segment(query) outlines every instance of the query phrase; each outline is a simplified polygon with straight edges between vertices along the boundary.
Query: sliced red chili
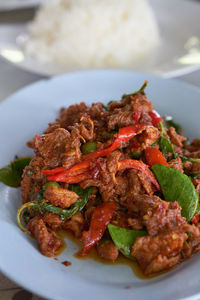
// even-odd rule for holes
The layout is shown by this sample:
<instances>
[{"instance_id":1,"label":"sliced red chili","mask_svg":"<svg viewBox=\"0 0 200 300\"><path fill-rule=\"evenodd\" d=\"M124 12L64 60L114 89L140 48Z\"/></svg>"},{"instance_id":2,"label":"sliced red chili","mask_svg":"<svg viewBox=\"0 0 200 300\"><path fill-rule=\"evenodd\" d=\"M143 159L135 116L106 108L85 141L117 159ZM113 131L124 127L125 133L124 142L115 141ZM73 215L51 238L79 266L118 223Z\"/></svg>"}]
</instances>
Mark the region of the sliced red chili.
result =
<instances>
[{"instance_id":1,"label":"sliced red chili","mask_svg":"<svg viewBox=\"0 0 200 300\"><path fill-rule=\"evenodd\" d=\"M90 162L88 161L85 161L78 163L74 165L70 168L69 169L61 168L60 167L61 171L59 172L56 171L60 168L58 168L50 170L46 170L50 173L46 172L43 174L49 174L48 179L50 178L50 180L54 181L55 178L57 182L58 180L59 182L59 178L61 180L66 177L71 177L84 173L89 170Z\"/></svg>"},{"instance_id":2,"label":"sliced red chili","mask_svg":"<svg viewBox=\"0 0 200 300\"><path fill-rule=\"evenodd\" d=\"M156 164L160 164L164 165L168 167L170 167L168 163L162 153L156 148L151 148L149 147L145 149L145 157L148 165L151 167Z\"/></svg>"},{"instance_id":3,"label":"sliced red chili","mask_svg":"<svg viewBox=\"0 0 200 300\"><path fill-rule=\"evenodd\" d=\"M83 161L79 163L75 164L75 165L68 169L58 168L51 170L45 170L44 174L51 175L46 178L51 181L64 182L69 182L69 177L74 178L78 176L79 175L88 173L87 174L87 179L89 176L89 170L90 162L91 160L99 157L106 156L118 148L124 143L128 141L135 136L138 132L143 130L147 126L151 124L147 123L141 123L143 124L138 124L131 126L120 128L117 136L113 143L110 147L87 154L82 157Z\"/></svg>"},{"instance_id":4,"label":"sliced red chili","mask_svg":"<svg viewBox=\"0 0 200 300\"><path fill-rule=\"evenodd\" d=\"M117 208L116 204L112 202L106 202L97 206L94 211L91 219L90 226L88 231L84 231L82 236L82 240L84 244L83 250L79 253L80 256L84 256L88 254L89 252L97 243L102 237L113 215L113 214Z\"/></svg>"},{"instance_id":5,"label":"sliced red chili","mask_svg":"<svg viewBox=\"0 0 200 300\"><path fill-rule=\"evenodd\" d=\"M151 123L152 121L153 126L157 127L160 121L161 122L164 124L164 122L159 114L154 110L150 112L149 113L149 114L152 120Z\"/></svg>"},{"instance_id":6,"label":"sliced red chili","mask_svg":"<svg viewBox=\"0 0 200 300\"><path fill-rule=\"evenodd\" d=\"M133 168L143 172L150 180L154 185L157 189L158 190L160 190L160 187L154 175L146 164L141 161L130 159L124 159L126 160L119 161L118 164L118 169L120 170L128 168Z\"/></svg>"},{"instance_id":7,"label":"sliced red chili","mask_svg":"<svg viewBox=\"0 0 200 300\"><path fill-rule=\"evenodd\" d=\"M73 183L78 183L84 180L89 179L91 178L91 174L88 173L90 172L86 172L75 176L71 176L71 177L64 175L59 175L61 176L55 175L49 176L46 178L50 181L61 182L72 184Z\"/></svg>"},{"instance_id":8,"label":"sliced red chili","mask_svg":"<svg viewBox=\"0 0 200 300\"><path fill-rule=\"evenodd\" d=\"M66 168L62 167L57 167L59 168L55 168L50 170L42 170L42 174L47 175L56 174L66 170Z\"/></svg>"},{"instance_id":9,"label":"sliced red chili","mask_svg":"<svg viewBox=\"0 0 200 300\"><path fill-rule=\"evenodd\" d=\"M83 160L89 160L94 159L100 157L106 156L118 148L122 146L122 144L128 141L135 136L138 132L139 131L149 125L151 124L149 123L140 123L142 124L137 124L135 125L122 128L120 128L118 134L116 138L111 146L105 149L95 151L95 152L87 154L82 157Z\"/></svg>"}]
</instances>

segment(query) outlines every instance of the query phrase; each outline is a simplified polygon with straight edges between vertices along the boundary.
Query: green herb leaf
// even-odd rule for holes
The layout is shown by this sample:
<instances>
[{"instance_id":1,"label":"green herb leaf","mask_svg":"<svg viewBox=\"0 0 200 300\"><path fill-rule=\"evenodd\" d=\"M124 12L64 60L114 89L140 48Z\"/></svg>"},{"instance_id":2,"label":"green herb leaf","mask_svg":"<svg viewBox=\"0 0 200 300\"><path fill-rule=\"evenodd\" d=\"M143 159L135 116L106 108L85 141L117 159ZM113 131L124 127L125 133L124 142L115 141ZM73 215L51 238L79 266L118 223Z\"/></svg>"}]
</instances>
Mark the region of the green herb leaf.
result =
<instances>
[{"instance_id":1,"label":"green herb leaf","mask_svg":"<svg viewBox=\"0 0 200 300\"><path fill-rule=\"evenodd\" d=\"M90 187L86 189L82 189L79 185L71 185L70 187L72 191L73 191L78 194L81 199L82 200L79 199L73 204L72 208L67 209L63 209L59 207L53 205L49 203L44 201L43 196L43 191L41 190L37 192L36 196L31 198L32 203L35 203L35 209L39 211L39 212L43 214L46 212L50 212L59 215L62 220L66 220L66 219L71 217L75 214L82 210L86 204L92 192L93 188L94 187Z\"/></svg>"},{"instance_id":2,"label":"green herb leaf","mask_svg":"<svg viewBox=\"0 0 200 300\"><path fill-rule=\"evenodd\" d=\"M171 143L168 139L162 136L161 136L158 141L158 143L160 146L161 152L164 153L169 153L169 152L174 154L174 148Z\"/></svg>"},{"instance_id":3,"label":"green herb leaf","mask_svg":"<svg viewBox=\"0 0 200 300\"><path fill-rule=\"evenodd\" d=\"M169 139L162 123L163 122L159 122L159 123L161 130L161 135L159 139L158 138L158 143L160 147L161 151L163 154L166 153L172 153L174 158L178 157L177 156L177 154L175 152L174 147L171 143ZM164 136L165 134L166 136L166 137Z\"/></svg>"},{"instance_id":4,"label":"green herb leaf","mask_svg":"<svg viewBox=\"0 0 200 300\"><path fill-rule=\"evenodd\" d=\"M165 125L168 130L170 127L174 127L177 133L181 133L182 129L182 127L178 124L173 121L173 119L168 120L167 117L162 118L164 119Z\"/></svg>"},{"instance_id":5,"label":"green herb leaf","mask_svg":"<svg viewBox=\"0 0 200 300\"><path fill-rule=\"evenodd\" d=\"M196 163L200 162L200 158L194 158L183 156L179 157L181 158L182 162L188 161L191 162L195 162L193 163L198 162Z\"/></svg>"},{"instance_id":6,"label":"green herb leaf","mask_svg":"<svg viewBox=\"0 0 200 300\"><path fill-rule=\"evenodd\" d=\"M182 208L181 215L186 218L188 222L192 219L196 212L198 207L199 198L197 193L193 184L188 176L175 169L167 167L161 164L157 164L152 167L152 169L161 187L164 196L166 201L177 201Z\"/></svg>"},{"instance_id":7,"label":"green herb leaf","mask_svg":"<svg viewBox=\"0 0 200 300\"><path fill-rule=\"evenodd\" d=\"M0 169L0 181L9 186L14 187L19 187L22 179L23 169L24 171L25 166L29 164L31 160L31 158L29 157L25 157L23 158L19 158L12 162L8 165Z\"/></svg>"},{"instance_id":8,"label":"green herb leaf","mask_svg":"<svg viewBox=\"0 0 200 300\"><path fill-rule=\"evenodd\" d=\"M94 187L90 187L86 189L83 189L81 188L77 185L72 185L71 188L71 190L78 194L80 196L81 200L79 199L74 203L72 208L70 209L64 209L57 207L45 202L42 202L41 205L40 204L42 210L54 213L54 214L58 214L61 218L62 220L66 220L66 219L71 217L75 214L76 214L82 210L86 204L92 192L93 188Z\"/></svg>"},{"instance_id":9,"label":"green herb leaf","mask_svg":"<svg viewBox=\"0 0 200 300\"><path fill-rule=\"evenodd\" d=\"M120 252L122 252L122 254L130 259L133 259L134 261L134 257L131 256L131 250L132 246L136 239L138 237L147 235L147 232L145 231L140 231L130 230L120 227L110 224L109 223L108 228L109 232L114 243Z\"/></svg>"},{"instance_id":10,"label":"green herb leaf","mask_svg":"<svg viewBox=\"0 0 200 300\"><path fill-rule=\"evenodd\" d=\"M140 89L132 93L128 94L124 94L122 97L122 99L128 96L133 96L139 93L144 94L146 93L144 91L147 85L148 81L146 79L145 81L141 87L140 88Z\"/></svg>"}]
</instances>

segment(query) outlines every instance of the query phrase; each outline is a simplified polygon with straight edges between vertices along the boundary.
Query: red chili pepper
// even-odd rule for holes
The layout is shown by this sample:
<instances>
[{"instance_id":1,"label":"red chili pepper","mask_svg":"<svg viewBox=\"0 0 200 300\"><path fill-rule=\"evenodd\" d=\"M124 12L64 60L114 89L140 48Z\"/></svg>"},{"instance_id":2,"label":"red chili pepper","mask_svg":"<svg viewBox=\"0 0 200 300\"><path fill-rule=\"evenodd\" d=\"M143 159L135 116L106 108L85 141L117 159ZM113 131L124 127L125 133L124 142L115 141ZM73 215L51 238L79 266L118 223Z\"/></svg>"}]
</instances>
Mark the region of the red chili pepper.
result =
<instances>
[{"instance_id":1,"label":"red chili pepper","mask_svg":"<svg viewBox=\"0 0 200 300\"><path fill-rule=\"evenodd\" d=\"M151 124L149 123L141 123L143 124L138 124L131 126L120 128L118 134L116 138L111 146L105 149L95 151L95 152L87 154L82 157L83 161L75 165L68 169L58 168L51 170L44 170L43 174L51 175L46 178L51 181L72 183L71 182L71 181L76 182L80 182L80 179L80 178L84 177L84 173L87 178L89 178L89 173L88 173L91 160L99 157L106 156L113 151L118 148L124 143L128 141L135 136L138 132L144 130L146 125L147 126ZM75 177L79 181L75 181ZM82 177L77 175L81 175L82 173Z\"/></svg>"},{"instance_id":2,"label":"red chili pepper","mask_svg":"<svg viewBox=\"0 0 200 300\"><path fill-rule=\"evenodd\" d=\"M149 114L152 120L151 123L152 121L153 126L157 127L159 122L162 122L164 125L164 122L159 114L154 110L150 112L149 113Z\"/></svg>"},{"instance_id":3,"label":"red chili pepper","mask_svg":"<svg viewBox=\"0 0 200 300\"><path fill-rule=\"evenodd\" d=\"M61 167L61 168L58 168L50 170L44 170L43 174L51 175L47 177L49 179L50 177L53 182L56 178L58 182L59 181L66 177L72 177L83 173L87 171L88 171L90 163L89 161L85 161L78 163L72 166L71 168L67 169ZM62 171L58 172L59 169Z\"/></svg>"},{"instance_id":4,"label":"red chili pepper","mask_svg":"<svg viewBox=\"0 0 200 300\"><path fill-rule=\"evenodd\" d=\"M137 122L138 122L142 113L143 112L138 109L135 109L134 113L133 114L133 119Z\"/></svg>"},{"instance_id":5,"label":"red chili pepper","mask_svg":"<svg viewBox=\"0 0 200 300\"><path fill-rule=\"evenodd\" d=\"M170 167L162 153L156 148L150 148L150 147L145 149L145 157L148 165L151 167L156 164L160 164L164 165L168 167Z\"/></svg>"},{"instance_id":6,"label":"red chili pepper","mask_svg":"<svg viewBox=\"0 0 200 300\"><path fill-rule=\"evenodd\" d=\"M96 244L102 237L113 215L113 214L117 208L116 204L112 202L104 202L96 207L92 215L90 226L88 231L84 231L82 236L82 240L84 244L83 250L79 253L80 256L84 256L88 254L89 252Z\"/></svg>"},{"instance_id":7,"label":"red chili pepper","mask_svg":"<svg viewBox=\"0 0 200 300\"><path fill-rule=\"evenodd\" d=\"M137 140L134 140L132 144L133 148L137 151L140 147L140 146Z\"/></svg>"},{"instance_id":8,"label":"red chili pepper","mask_svg":"<svg viewBox=\"0 0 200 300\"><path fill-rule=\"evenodd\" d=\"M150 125L150 123L140 123L142 124L137 124L135 125L122 128L120 128L118 134L116 138L111 146L105 149L99 150L96 151L85 155L81 158L84 160L87 160L94 159L99 157L106 156L118 148L124 143L128 141L135 136L138 132L139 131L146 126Z\"/></svg>"},{"instance_id":9,"label":"red chili pepper","mask_svg":"<svg viewBox=\"0 0 200 300\"><path fill-rule=\"evenodd\" d=\"M87 172L74 176L70 176L72 177L64 175L57 176L60 174L56 175L58 174L48 176L47 179L50 181L58 182L62 182L71 184L74 183L78 183L84 180L89 179L91 178L91 174L90 174Z\"/></svg>"},{"instance_id":10,"label":"red chili pepper","mask_svg":"<svg viewBox=\"0 0 200 300\"><path fill-rule=\"evenodd\" d=\"M126 160L119 161L118 164L118 170L120 170L128 168L133 168L143 172L150 180L155 186L158 189L156 190L160 190L160 187L155 177L147 165L141 161L130 159L124 159Z\"/></svg>"},{"instance_id":11,"label":"red chili pepper","mask_svg":"<svg viewBox=\"0 0 200 300\"><path fill-rule=\"evenodd\" d=\"M196 213L192 219L191 222L196 225L196 223L197 225L200 219L200 217L198 213Z\"/></svg>"},{"instance_id":12,"label":"red chili pepper","mask_svg":"<svg viewBox=\"0 0 200 300\"><path fill-rule=\"evenodd\" d=\"M66 170L67 169L63 167L59 167L54 169L48 170L42 170L42 174L47 175L56 174Z\"/></svg>"}]
</instances>

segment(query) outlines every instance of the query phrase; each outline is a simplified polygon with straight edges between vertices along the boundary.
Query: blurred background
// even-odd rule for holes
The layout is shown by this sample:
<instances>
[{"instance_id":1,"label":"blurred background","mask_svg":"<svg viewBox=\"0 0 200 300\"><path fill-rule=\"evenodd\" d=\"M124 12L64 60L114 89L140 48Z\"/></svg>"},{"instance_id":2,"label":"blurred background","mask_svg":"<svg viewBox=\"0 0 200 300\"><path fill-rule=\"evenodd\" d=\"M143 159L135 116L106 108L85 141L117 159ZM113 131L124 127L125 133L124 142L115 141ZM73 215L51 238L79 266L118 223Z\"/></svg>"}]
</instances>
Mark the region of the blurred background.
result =
<instances>
[{"instance_id":1,"label":"blurred background","mask_svg":"<svg viewBox=\"0 0 200 300\"><path fill-rule=\"evenodd\" d=\"M200 31L199 26L200 4L199 0L126 0L122 1L112 0L47 0L0 0L0 101L21 87L37 80L66 72L85 69L104 68L114 68L129 69L143 72L147 72L167 78L178 77L191 83L198 85L199 81L198 71L200 64Z\"/></svg>"},{"instance_id":2,"label":"blurred background","mask_svg":"<svg viewBox=\"0 0 200 300\"><path fill-rule=\"evenodd\" d=\"M29 84L58 74L87 69L103 69L107 68L126 69L142 72L146 72L167 78L175 78L200 87L200 1L196 0L92 0L0 0L0 102L17 90ZM0 273L0 300L6 300L10 299L17 300L42 299L22 289L8 279Z\"/></svg>"}]
</instances>

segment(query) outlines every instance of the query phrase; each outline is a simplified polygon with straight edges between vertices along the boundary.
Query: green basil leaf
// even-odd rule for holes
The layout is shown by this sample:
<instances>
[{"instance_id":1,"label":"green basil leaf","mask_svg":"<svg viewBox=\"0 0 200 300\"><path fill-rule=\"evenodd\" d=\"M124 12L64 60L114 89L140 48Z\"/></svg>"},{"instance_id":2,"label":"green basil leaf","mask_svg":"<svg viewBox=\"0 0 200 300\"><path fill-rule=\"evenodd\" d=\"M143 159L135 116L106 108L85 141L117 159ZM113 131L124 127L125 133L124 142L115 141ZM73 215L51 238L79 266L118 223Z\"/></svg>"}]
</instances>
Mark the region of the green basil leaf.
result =
<instances>
[{"instance_id":1,"label":"green basil leaf","mask_svg":"<svg viewBox=\"0 0 200 300\"><path fill-rule=\"evenodd\" d=\"M122 97L122 99L128 96L133 96L139 93L144 94L146 93L144 91L146 87L148 82L147 81L146 79L145 81L141 87L140 88L140 89L132 93L128 94L124 94Z\"/></svg>"},{"instance_id":2,"label":"green basil leaf","mask_svg":"<svg viewBox=\"0 0 200 300\"><path fill-rule=\"evenodd\" d=\"M166 129L165 131L163 124L161 123L163 122L159 122L159 123L161 130L161 135L159 139L158 138L158 143L160 147L161 151L163 154L166 153L172 153L174 158L178 157L177 156L176 151L175 153L174 147L170 141L167 135ZM166 136L166 137L164 136L165 134Z\"/></svg>"},{"instance_id":3,"label":"green basil leaf","mask_svg":"<svg viewBox=\"0 0 200 300\"><path fill-rule=\"evenodd\" d=\"M81 189L79 185L71 185L71 190L78 194L81 199L79 199L73 204L71 208L67 209L63 209L59 207L55 206L50 203L44 201L43 196L43 190L38 191L38 192L34 198L33 197L31 198L33 203L35 203L35 209L37 209L40 213L44 214L46 212L50 212L59 215L60 217L63 221L71 217L75 214L76 214L82 210L86 204L93 190L93 187L89 187L85 189Z\"/></svg>"},{"instance_id":4,"label":"green basil leaf","mask_svg":"<svg viewBox=\"0 0 200 300\"><path fill-rule=\"evenodd\" d=\"M0 169L0 181L9 186L14 187L19 187L22 179L23 169L24 171L25 166L29 164L31 160L31 158L29 157L25 157L23 158L19 158L12 162L8 165Z\"/></svg>"},{"instance_id":5,"label":"green basil leaf","mask_svg":"<svg viewBox=\"0 0 200 300\"><path fill-rule=\"evenodd\" d=\"M160 146L160 148L162 153L166 153L171 152L169 153L174 153L174 148L170 141L166 138L162 136L161 136L158 141L158 143Z\"/></svg>"},{"instance_id":6,"label":"green basil leaf","mask_svg":"<svg viewBox=\"0 0 200 300\"><path fill-rule=\"evenodd\" d=\"M152 169L161 187L164 196L166 201L177 201L182 208L181 215L186 218L188 222L193 218L197 210L199 201L198 195L193 184L188 176L175 169L167 167L161 164L157 164L152 167Z\"/></svg>"},{"instance_id":7,"label":"green basil leaf","mask_svg":"<svg viewBox=\"0 0 200 300\"><path fill-rule=\"evenodd\" d=\"M134 257L131 256L131 249L137 237L147 235L147 232L145 231L140 231L130 230L120 227L110 224L108 226L108 230L114 243L120 252L125 256L130 259L134 260Z\"/></svg>"}]
</instances>

